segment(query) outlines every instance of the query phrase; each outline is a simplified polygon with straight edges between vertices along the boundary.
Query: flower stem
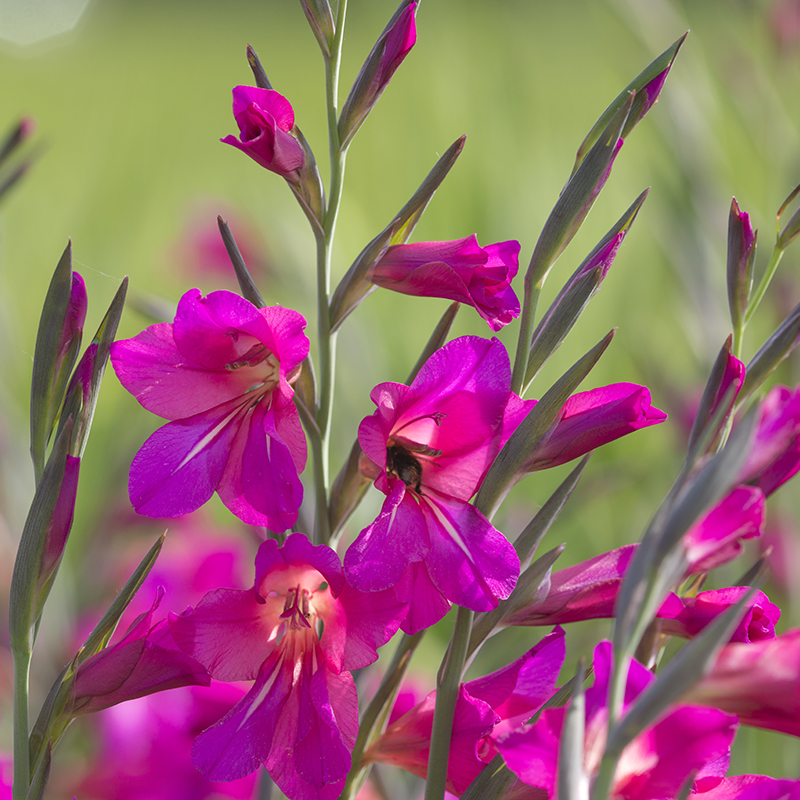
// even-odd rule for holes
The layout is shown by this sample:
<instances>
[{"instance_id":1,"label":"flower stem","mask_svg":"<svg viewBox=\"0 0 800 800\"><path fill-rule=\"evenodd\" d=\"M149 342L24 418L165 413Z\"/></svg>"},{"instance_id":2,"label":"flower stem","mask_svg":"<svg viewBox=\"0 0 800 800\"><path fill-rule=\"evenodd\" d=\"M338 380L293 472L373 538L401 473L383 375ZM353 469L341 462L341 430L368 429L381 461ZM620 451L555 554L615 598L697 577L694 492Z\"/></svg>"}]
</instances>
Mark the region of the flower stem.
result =
<instances>
[{"instance_id":1,"label":"flower stem","mask_svg":"<svg viewBox=\"0 0 800 800\"><path fill-rule=\"evenodd\" d=\"M454 632L437 681L437 691L424 800L442 800L445 791L450 747L455 710L460 683L464 667L474 614L471 610L459 607L457 613Z\"/></svg>"},{"instance_id":2,"label":"flower stem","mask_svg":"<svg viewBox=\"0 0 800 800\"><path fill-rule=\"evenodd\" d=\"M356 795L361 786L367 771L361 764L363 754L372 743L380 731L380 719L386 716L390 702L396 695L397 690L406 672L412 656L424 636L425 630L412 635L405 634L400 641L379 688L370 701L360 720L358 736L352 754L352 765L341 797L348 800Z\"/></svg>"},{"instance_id":3,"label":"flower stem","mask_svg":"<svg viewBox=\"0 0 800 800\"><path fill-rule=\"evenodd\" d=\"M338 129L338 85L347 0L340 0L331 57L326 59L326 86L331 172L329 197L323 223L323 232L317 234L317 255L319 378L319 406L317 410L317 421L321 436L317 443L312 442L315 464L316 509L314 539L315 543L325 543L331 538L328 508L329 469L329 448L333 402L336 334L331 332L329 305L331 253L342 192L345 168L346 149L341 147Z\"/></svg>"},{"instance_id":4,"label":"flower stem","mask_svg":"<svg viewBox=\"0 0 800 800\"><path fill-rule=\"evenodd\" d=\"M520 323L519 335L511 382L511 391L521 397L526 388L525 383L529 356L539 295L542 287L540 282L534 286L528 286L529 275L533 272L530 268L526 275L522 313Z\"/></svg>"},{"instance_id":5,"label":"flower stem","mask_svg":"<svg viewBox=\"0 0 800 800\"><path fill-rule=\"evenodd\" d=\"M748 303L747 311L744 316L743 327L749 323L758 307L766 292L782 258L784 250L780 248L776 242L771 255L769 263L755 292Z\"/></svg>"},{"instance_id":6,"label":"flower stem","mask_svg":"<svg viewBox=\"0 0 800 800\"><path fill-rule=\"evenodd\" d=\"M15 647L13 651L14 669L14 726L13 739L14 763L13 800L25 800L30 786L29 720L28 715L29 677L31 655L30 650L21 651Z\"/></svg>"}]
</instances>

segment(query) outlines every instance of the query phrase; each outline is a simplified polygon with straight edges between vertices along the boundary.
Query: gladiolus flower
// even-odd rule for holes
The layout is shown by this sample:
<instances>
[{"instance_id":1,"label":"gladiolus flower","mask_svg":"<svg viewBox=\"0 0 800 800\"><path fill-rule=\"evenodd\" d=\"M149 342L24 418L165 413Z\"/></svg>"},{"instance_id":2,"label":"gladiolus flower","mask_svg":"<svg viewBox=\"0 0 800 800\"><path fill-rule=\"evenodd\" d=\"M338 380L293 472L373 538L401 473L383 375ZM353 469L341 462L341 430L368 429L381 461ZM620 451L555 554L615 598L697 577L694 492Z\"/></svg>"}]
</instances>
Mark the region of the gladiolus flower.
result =
<instances>
[{"instance_id":1,"label":"gladiolus flower","mask_svg":"<svg viewBox=\"0 0 800 800\"><path fill-rule=\"evenodd\" d=\"M529 472L561 465L575 459L600 446L642 428L661 423L667 419L667 414L651 405L650 391L645 387L629 383L618 383L573 395L564 406L561 418L552 434L539 445L526 459L521 471Z\"/></svg>"},{"instance_id":2,"label":"gladiolus flower","mask_svg":"<svg viewBox=\"0 0 800 800\"><path fill-rule=\"evenodd\" d=\"M693 706L678 706L638 736L623 750L614 776L611 795L629 800L649 800L676 796L685 780L696 771L695 781L709 775L720 778L727 771L731 746L737 726L735 718L719 711ZM496 744L508 767L525 784L540 789L542 798L558 797L557 779L559 742L564 720L565 708L546 709L537 722L498 738ZM593 780L599 767L606 741L608 684L613 658L611 642L603 641L595 647L594 660L595 684L586 691L585 744L583 767L589 783ZM656 677L642 665L631 660L624 701L626 708Z\"/></svg>"},{"instance_id":3,"label":"gladiolus flower","mask_svg":"<svg viewBox=\"0 0 800 800\"><path fill-rule=\"evenodd\" d=\"M547 595L502 620L504 626L546 626L593 619L610 618L614 616L617 597L625 574L638 545L628 545L553 573L549 580ZM660 621L660 630L663 634L691 638L695 636L717 616L732 606L748 591L748 587L735 587L726 589L702 592L695 597L680 597L672 592L655 615ZM756 592L749 602L748 610L732 636L731 641L755 641L775 636L774 626L780 617L780 609L770 601L763 592Z\"/></svg>"},{"instance_id":4,"label":"gladiolus flower","mask_svg":"<svg viewBox=\"0 0 800 800\"><path fill-rule=\"evenodd\" d=\"M741 540L759 536L763 530L765 499L763 493L758 488L747 486L739 486L729 494L686 533L682 541L688 563L686 574L704 572L731 560L741 552Z\"/></svg>"},{"instance_id":5,"label":"gladiolus flower","mask_svg":"<svg viewBox=\"0 0 800 800\"><path fill-rule=\"evenodd\" d=\"M239 137L229 135L220 140L241 150L262 166L295 183L300 179L299 173L305 165L305 151L291 132L294 125L294 112L288 100L276 91L248 86L236 86L233 90L233 113L240 132Z\"/></svg>"},{"instance_id":6,"label":"gladiolus flower","mask_svg":"<svg viewBox=\"0 0 800 800\"><path fill-rule=\"evenodd\" d=\"M760 416L752 449L740 475L740 481L756 484L768 497L800 470L800 389L793 391L784 386L775 386L760 404Z\"/></svg>"},{"instance_id":7,"label":"gladiolus flower","mask_svg":"<svg viewBox=\"0 0 800 800\"><path fill-rule=\"evenodd\" d=\"M559 628L543 638L534 648L511 664L487 676L460 685L456 705L447 775L447 787L459 796L498 752L494 743L497 737L522 725L552 696L565 655L564 632ZM365 763L381 762L398 766L424 778L427 774L436 692L431 692L425 700L387 728L386 732L365 752Z\"/></svg>"},{"instance_id":8,"label":"gladiolus flower","mask_svg":"<svg viewBox=\"0 0 800 800\"><path fill-rule=\"evenodd\" d=\"M473 306L494 332L499 330L520 315L520 304L510 285L518 270L519 243L513 240L479 247L476 235L464 239L447 242L427 242L392 246L370 270L369 279L375 285L408 295L445 298Z\"/></svg>"},{"instance_id":9,"label":"gladiolus flower","mask_svg":"<svg viewBox=\"0 0 800 800\"><path fill-rule=\"evenodd\" d=\"M418 5L417 0L412 0L398 10L387 25L367 58L350 91L343 107L339 121L339 133L342 146L346 146L352 138L388 84L392 76L416 42L415 13Z\"/></svg>"},{"instance_id":10,"label":"gladiolus flower","mask_svg":"<svg viewBox=\"0 0 800 800\"><path fill-rule=\"evenodd\" d=\"M707 781L714 785L705 792L701 785L696 793L692 795L693 800L800 800L800 781L784 779L776 779L768 776L758 775L727 776L720 781Z\"/></svg>"},{"instance_id":11,"label":"gladiolus flower","mask_svg":"<svg viewBox=\"0 0 800 800\"><path fill-rule=\"evenodd\" d=\"M193 762L209 780L234 780L255 771L262 762L278 786L291 800L333 800L341 793L358 727L356 689L349 671L363 667L377 660L376 648L386 642L396 631L406 609L388 592L366 595L347 585L336 553L327 546L313 546L305 536L293 533L280 548L274 539L262 543L256 558L256 581L252 590L219 589L207 594L196 608L170 620L171 629L181 648L204 664L215 679L226 680L256 680L251 690L223 719L200 735L193 748Z\"/></svg>"},{"instance_id":12,"label":"gladiolus flower","mask_svg":"<svg viewBox=\"0 0 800 800\"><path fill-rule=\"evenodd\" d=\"M257 308L238 295L225 291L213 292L204 298L193 288L180 300L174 323L154 324L134 338L114 343L110 355L120 381L147 410L174 421L158 430L145 443L132 462L129 489L132 503L138 512L153 517L177 517L199 508L216 490L227 507L245 522L282 532L295 523L303 491L298 475L305 466L306 445L290 383L308 352L308 338L302 333L306 321L296 312L281 307Z\"/></svg>"},{"instance_id":13,"label":"gladiolus flower","mask_svg":"<svg viewBox=\"0 0 800 800\"><path fill-rule=\"evenodd\" d=\"M710 673L699 681L683 698L684 702L698 703L736 714L744 724L800 736L800 629L793 629L777 637L749 644L735 643L724 646Z\"/></svg>"},{"instance_id":14,"label":"gladiolus flower","mask_svg":"<svg viewBox=\"0 0 800 800\"><path fill-rule=\"evenodd\" d=\"M399 599L410 604L409 617L402 628L411 634L442 618L452 602L476 611L487 611L512 592L519 574L519 557L504 536L468 501L477 490L484 475L502 445L504 418L513 416L517 423L528 407L510 392L510 362L500 341L461 336L436 352L426 363L410 387L395 383L380 384L370 393L377 411L359 426L359 444L378 469L374 485L387 496L377 520L362 531L345 555L344 563L349 582L365 592L394 588Z\"/></svg>"},{"instance_id":15,"label":"gladiolus flower","mask_svg":"<svg viewBox=\"0 0 800 800\"><path fill-rule=\"evenodd\" d=\"M71 784L72 792L83 798L113 798L119 800L253 800L258 778L257 773L225 784L205 780L191 763L191 746L198 732L214 722L245 694L237 685L213 681L209 687L186 687L174 690L164 695L144 697L103 711L93 717L100 747L93 756L82 777Z\"/></svg>"}]
</instances>

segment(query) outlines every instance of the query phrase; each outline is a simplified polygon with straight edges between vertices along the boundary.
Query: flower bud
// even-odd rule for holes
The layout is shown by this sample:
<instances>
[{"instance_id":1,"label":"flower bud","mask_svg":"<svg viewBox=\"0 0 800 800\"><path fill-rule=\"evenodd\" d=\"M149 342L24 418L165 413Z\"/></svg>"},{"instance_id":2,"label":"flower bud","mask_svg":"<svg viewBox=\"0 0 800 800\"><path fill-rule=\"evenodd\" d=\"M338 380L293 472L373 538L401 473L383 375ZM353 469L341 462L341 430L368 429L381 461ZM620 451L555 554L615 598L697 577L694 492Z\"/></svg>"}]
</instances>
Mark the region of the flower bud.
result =
<instances>
[{"instance_id":1,"label":"flower bud","mask_svg":"<svg viewBox=\"0 0 800 800\"><path fill-rule=\"evenodd\" d=\"M415 14L418 4L416 0L403 0L401 5L384 30L361 69L343 107L338 126L341 148L346 147L388 84L394 73L416 42Z\"/></svg>"}]
</instances>

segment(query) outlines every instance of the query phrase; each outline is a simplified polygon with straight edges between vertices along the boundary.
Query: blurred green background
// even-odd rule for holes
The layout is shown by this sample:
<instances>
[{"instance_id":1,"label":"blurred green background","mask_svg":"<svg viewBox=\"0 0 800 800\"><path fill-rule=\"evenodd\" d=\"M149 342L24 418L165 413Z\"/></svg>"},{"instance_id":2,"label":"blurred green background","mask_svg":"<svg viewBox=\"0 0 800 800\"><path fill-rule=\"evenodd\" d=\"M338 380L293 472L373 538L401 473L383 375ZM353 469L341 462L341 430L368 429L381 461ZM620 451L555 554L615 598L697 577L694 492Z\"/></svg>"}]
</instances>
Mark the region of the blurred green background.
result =
<instances>
[{"instance_id":1,"label":"blurred green background","mask_svg":"<svg viewBox=\"0 0 800 800\"><path fill-rule=\"evenodd\" d=\"M638 538L678 469L686 436L685 419L729 330L724 282L727 217L732 194L760 230L759 269L769 257L775 210L800 179L800 37L779 14L797 3L762 0L574 0L531 2L524 0L423 0L417 17L418 42L351 146L335 255L334 281L404 203L448 144L467 133L466 149L413 235L415 241L462 238L476 231L482 243L518 238L523 272L538 234L571 169L577 147L605 106L646 64L687 30L691 30L659 102L624 145L607 186L583 228L551 274L540 309L644 187L652 190L598 297L532 388L539 397L560 374L612 327L619 327L612 346L582 388L618 381L644 382L671 420L597 451L572 501L541 547L567 542L562 567ZM305 219L282 180L217 140L237 130L230 111L232 85L252 82L244 45L254 45L276 89L287 96L327 178L323 64L298 2L287 0L218 3L195 0L93 0L72 32L26 47L0 42L1 130L25 114L38 120L36 165L0 208L0 443L4 573L10 573L12 553L33 490L26 440L30 372L39 312L51 274L69 237L90 296L87 341L125 274L132 285L119 336L130 337L152 321L135 310L163 298L167 314L187 288L234 288L231 273L201 271L187 243L199 234L215 237L217 213L251 251L263 297L304 312L314 337L314 248ZM404 379L447 303L378 291L349 318L340 335L333 469L338 470L361 418L374 410L367 393L379 381ZM53 629L92 593L80 575L80 563L98 537L111 536L108 509L126 504L126 468L145 437L160 424L123 391L109 369L82 469L70 572L59 577L61 600ZM731 773L760 772L797 778L799 747L787 737L743 731L738 738ZM383 0L351 0L342 74L342 99L395 5ZM800 242L785 255L779 276L748 335L748 358L800 297ZM565 468L531 476L517 488L495 521L510 536L516 535L567 472ZM531 645L538 631L515 631L476 664L476 671L492 670ZM587 622L570 631L567 671L611 626ZM766 588L784 607L782 627L796 623L798 562L787 561L788 586ZM800 509L791 484L770 501L770 520L795 530ZM461 310L452 333L488 335L490 331L470 309ZM447 624L422 650L421 659L435 671ZM355 533L373 517L381 499L374 492L352 522ZM707 585L731 581L748 568L758 548ZM796 362L788 361L777 378L796 383ZM511 350L518 334L513 324L500 335Z\"/></svg>"}]
</instances>

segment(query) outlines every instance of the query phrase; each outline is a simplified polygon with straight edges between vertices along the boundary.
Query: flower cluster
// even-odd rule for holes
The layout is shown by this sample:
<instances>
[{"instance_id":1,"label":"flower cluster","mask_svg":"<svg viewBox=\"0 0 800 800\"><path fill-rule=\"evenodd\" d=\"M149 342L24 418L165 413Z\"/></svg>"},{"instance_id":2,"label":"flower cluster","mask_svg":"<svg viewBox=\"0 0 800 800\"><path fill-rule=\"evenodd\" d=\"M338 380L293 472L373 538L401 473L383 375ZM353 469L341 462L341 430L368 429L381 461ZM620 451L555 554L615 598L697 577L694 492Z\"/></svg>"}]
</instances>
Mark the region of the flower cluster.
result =
<instances>
[{"instance_id":1,"label":"flower cluster","mask_svg":"<svg viewBox=\"0 0 800 800\"><path fill-rule=\"evenodd\" d=\"M229 229L220 226L242 292L189 290L179 299L174 318L112 343L122 303L113 307L80 363L77 354L86 311L86 288L65 253L48 294L34 367L33 448L37 488L13 577L10 638L17 672L17 756L14 797L42 796L52 749L73 719L132 700L170 734L168 744L145 725L132 727L147 753L147 767L114 743L125 715L103 717L102 764L78 782L85 793L114 793L112 771L131 776L117 796L135 800L150 791L141 773L190 753L199 775L177 767L161 797L251 796L261 767L290 800L353 800L376 762L397 766L428 780L428 796L461 795L479 780L486 797L660 800L692 794L708 798L800 797L800 783L757 776L726 777L739 724L800 735L800 631L777 632L782 611L765 593L745 586L703 587L710 571L742 555L744 541L762 536L768 497L800 470L800 390L775 385L749 413L737 413L799 340L800 311L793 312L748 365L740 360L744 330L764 291L750 297L756 238L748 217L732 202L727 282L733 332L720 353L692 422L684 466L642 540L554 571L562 547L535 559L536 549L577 485L588 459L577 465L516 539L507 538L498 508L526 476L573 462L622 437L666 422L647 387L627 381L576 391L612 339L612 332L535 399L525 395L606 278L647 193L641 195L577 268L536 326L534 317L542 285L604 187L625 139L657 100L682 40L664 52L607 109L578 150L576 164L533 251L520 300L512 287L522 246L514 239L480 247L476 234L453 241L409 242L413 228L463 147L463 139L447 150L411 199L364 249L332 295L330 266L347 149L416 41L417 0L404 0L373 47L340 110L336 98L344 2L334 18L327 0L302 0L303 9L326 61L332 184L327 192L289 100L272 88L254 51L247 52L257 85L233 88L233 114L240 133L222 139L286 181L308 219L317 243L317 342L313 355L300 312L263 301ZM184 541L179 565L156 561L162 541L148 553L64 669L28 737L26 671L45 601L64 552L74 516L81 456L107 357L123 387L166 423L146 440L131 462L128 487L132 508L144 517L176 519L177 530L191 530L186 518L214 496L250 530L255 580L243 589L232 564L241 553L211 547L197 530ZM382 380L369 393L375 410L361 420L350 457L331 481L336 329L374 287L452 301L406 383ZM456 606L453 636L434 691L410 706L390 708L422 634L446 616ZM593 684L585 689L583 665L569 684L557 687L568 649L563 624L613 617L614 641L598 641L592 657ZM487 675L464 681L465 670L490 637L514 626L524 635L537 626L556 626L526 652ZM494 334L519 319L520 338L513 360L500 338L449 335L459 304L472 307ZM360 675L401 630L394 659L371 698ZM371 484L381 508L354 529L348 521ZM800 230L797 213L778 236L778 257ZM656 669L673 637L688 640L665 669ZM154 704L149 696L170 688L174 703ZM304 475L309 449L314 468Z\"/></svg>"}]
</instances>

